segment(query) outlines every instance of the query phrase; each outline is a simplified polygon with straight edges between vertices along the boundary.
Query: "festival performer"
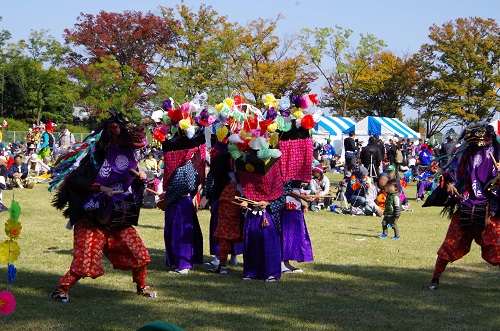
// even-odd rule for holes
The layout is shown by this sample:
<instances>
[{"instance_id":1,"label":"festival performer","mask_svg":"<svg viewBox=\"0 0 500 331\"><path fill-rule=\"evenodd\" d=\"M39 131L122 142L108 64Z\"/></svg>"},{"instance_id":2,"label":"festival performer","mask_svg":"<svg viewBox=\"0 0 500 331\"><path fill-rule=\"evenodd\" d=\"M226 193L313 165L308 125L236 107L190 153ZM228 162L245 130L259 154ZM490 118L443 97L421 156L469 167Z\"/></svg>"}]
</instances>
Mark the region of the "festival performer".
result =
<instances>
[{"instance_id":1,"label":"festival performer","mask_svg":"<svg viewBox=\"0 0 500 331\"><path fill-rule=\"evenodd\" d=\"M228 149L233 158L244 197L235 197L235 200L240 201L242 208L247 209L244 231L245 241L244 254L244 280L259 279L273 282L281 277L281 252L279 232L279 211L284 208L286 194L279 166L276 161L281 155L280 151L276 149L278 142L278 123L272 118L264 119L261 110L251 105L244 103L241 97L235 95L234 99L228 98L215 107L218 111L231 117L231 132ZM224 125L220 124L216 129L224 131ZM283 124L284 118L275 118Z\"/></svg>"},{"instance_id":2,"label":"festival performer","mask_svg":"<svg viewBox=\"0 0 500 331\"><path fill-rule=\"evenodd\" d=\"M52 205L61 210L65 208L64 215L69 218L68 226L74 228L74 237L73 260L69 271L61 279L50 297L58 302L70 302L68 291L83 277L96 278L104 274L102 263L102 255L106 256L117 270L132 270L132 277L137 287L137 295L153 298L157 296L156 291L146 283L147 265L150 261L149 254L134 226L138 222L140 203L145 184L145 173L136 172L139 156L139 149L146 145L144 128L128 122L121 113L110 111L111 117L103 122L83 143L75 145L56 162L49 190L58 189Z\"/></svg>"},{"instance_id":3,"label":"festival performer","mask_svg":"<svg viewBox=\"0 0 500 331\"><path fill-rule=\"evenodd\" d=\"M448 204L443 211L448 213L451 219L450 225L444 241L437 253L437 258L431 285L429 289L434 290L438 289L441 276L448 264L460 259L468 253L473 240L481 247L483 259L489 263L496 266L500 265L500 246L499 189L497 183L492 184L500 173L500 167L497 163L500 155L500 148L493 127L488 125L489 121L481 123L471 123L461 135L462 145L454 158L445 168L444 182L442 187L448 193Z\"/></svg>"},{"instance_id":4,"label":"festival performer","mask_svg":"<svg viewBox=\"0 0 500 331\"><path fill-rule=\"evenodd\" d=\"M280 131L279 148L282 155L279 161L281 174L283 181L290 181L292 191L286 198L286 206L281 212L281 229L282 263L281 270L285 273L296 273L303 271L291 265L290 260L301 262L313 262L313 254L311 242L305 221L302 201L309 202L318 201L315 196L306 194L301 188L302 183L308 183L311 178L311 166L313 159L313 142L311 136L311 132L321 115L321 111L316 109L316 94L292 97L293 108L290 112L290 101L286 98L281 98L277 109L287 114L289 109L291 126L289 131ZM272 111L268 110L268 117L274 115Z\"/></svg>"},{"instance_id":5,"label":"festival performer","mask_svg":"<svg viewBox=\"0 0 500 331\"><path fill-rule=\"evenodd\" d=\"M164 167L163 187L166 193L160 197L166 200L164 237L166 252L166 266L174 268L168 273L187 274L194 268L194 264L203 264L203 238L193 201L198 193L199 185L204 183L206 151L205 136L201 131L209 122L208 108L202 107L204 101L197 95L193 101L184 103L178 108L174 108L174 102L171 98L163 102L163 108L165 112L164 124L157 127L153 133L154 139L161 142L165 160ZM171 138L167 139L169 132Z\"/></svg>"},{"instance_id":6,"label":"festival performer","mask_svg":"<svg viewBox=\"0 0 500 331\"><path fill-rule=\"evenodd\" d=\"M225 183L218 184L216 178L216 186L223 187L218 199L217 226L213 235L219 244L219 252L220 262L216 269L212 270L214 273L223 274L227 274L226 266L228 257L232 250L234 258L243 247L240 243L243 243L243 239L241 225L241 216L240 207L233 201L236 196L241 196L242 189L237 181L236 174L232 168L230 157L227 153L219 154L225 158L221 160L226 165L214 163L227 171L225 175L218 178Z\"/></svg>"},{"instance_id":7,"label":"festival performer","mask_svg":"<svg viewBox=\"0 0 500 331\"><path fill-rule=\"evenodd\" d=\"M214 141L212 147L210 172L207 176L207 192L211 202L210 235L210 253L215 258L205 264L216 267L210 271L222 274L227 274L226 267L228 254L232 254L230 265L237 265L237 255L243 254L243 241L241 240L240 217L240 209L232 201L235 195L241 195L240 191L236 190L237 184L235 174L232 168L231 158L227 151L227 142ZM215 234L217 229L217 237Z\"/></svg>"}]
</instances>

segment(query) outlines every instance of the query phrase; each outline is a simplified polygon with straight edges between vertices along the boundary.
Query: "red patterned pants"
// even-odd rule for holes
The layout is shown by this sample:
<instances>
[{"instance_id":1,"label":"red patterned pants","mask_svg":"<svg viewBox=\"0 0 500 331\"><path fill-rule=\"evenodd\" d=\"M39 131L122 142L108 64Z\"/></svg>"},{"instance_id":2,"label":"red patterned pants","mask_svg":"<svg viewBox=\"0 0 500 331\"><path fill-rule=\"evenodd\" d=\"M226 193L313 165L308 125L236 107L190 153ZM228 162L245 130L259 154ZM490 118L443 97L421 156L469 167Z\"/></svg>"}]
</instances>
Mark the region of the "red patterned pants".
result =
<instances>
[{"instance_id":1,"label":"red patterned pants","mask_svg":"<svg viewBox=\"0 0 500 331\"><path fill-rule=\"evenodd\" d=\"M96 278L104 274L102 263L102 259L103 255L109 259L115 269L126 270L132 270L133 280L140 287L146 286L146 267L150 260L149 254L135 228L131 227L121 230L116 230L102 229L98 227L90 220L86 219L82 219L75 225L74 232L74 243L73 260L69 271L60 281L58 287L68 291L81 277L87 277Z\"/></svg>"},{"instance_id":2,"label":"red patterned pants","mask_svg":"<svg viewBox=\"0 0 500 331\"><path fill-rule=\"evenodd\" d=\"M489 223L484 230L476 229L465 230L460 227L460 218L459 213L455 213L452 218L445 240L439 250L433 277L439 279L449 262L453 262L465 256L470 250L473 241L481 246L482 258L487 262L496 266L500 265L500 217L491 217Z\"/></svg>"}]
</instances>

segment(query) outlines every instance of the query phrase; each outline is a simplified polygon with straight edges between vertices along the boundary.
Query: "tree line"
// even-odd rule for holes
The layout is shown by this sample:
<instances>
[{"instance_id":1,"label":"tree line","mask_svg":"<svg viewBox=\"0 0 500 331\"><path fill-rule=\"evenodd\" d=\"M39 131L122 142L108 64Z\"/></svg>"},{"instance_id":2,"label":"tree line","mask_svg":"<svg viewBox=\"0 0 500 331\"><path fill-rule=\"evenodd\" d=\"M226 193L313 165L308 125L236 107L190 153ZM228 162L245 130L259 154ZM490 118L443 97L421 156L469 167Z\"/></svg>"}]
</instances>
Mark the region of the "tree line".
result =
<instances>
[{"instance_id":1,"label":"tree line","mask_svg":"<svg viewBox=\"0 0 500 331\"><path fill-rule=\"evenodd\" d=\"M276 30L283 17L279 15L271 19L257 19L244 24L232 21L205 4L192 9L182 3L174 7L160 7L161 15L131 11L116 13L102 11L96 15L81 13L73 27L64 30L63 44L45 31L32 31L29 39L11 43L10 31L0 31L1 117L23 119L27 122L51 121L73 123L73 106L83 107L91 115L85 124L90 125L104 115L107 108L121 109L132 119L138 120L156 108L163 99L170 97L180 102L193 97L198 92L206 92L213 102L238 93L256 104L262 104L262 95L272 93L278 97L310 93L313 82L321 85L321 106L335 115L359 118L367 116L403 117L402 110L404 106L418 109L419 119L406 119L412 127L430 136L453 124L486 118L499 108L500 28L494 20L475 17L462 18L429 27L429 41L414 54L396 54L388 49L384 41L369 33L356 35L354 31L337 26L303 30L279 36Z\"/></svg>"}]
</instances>

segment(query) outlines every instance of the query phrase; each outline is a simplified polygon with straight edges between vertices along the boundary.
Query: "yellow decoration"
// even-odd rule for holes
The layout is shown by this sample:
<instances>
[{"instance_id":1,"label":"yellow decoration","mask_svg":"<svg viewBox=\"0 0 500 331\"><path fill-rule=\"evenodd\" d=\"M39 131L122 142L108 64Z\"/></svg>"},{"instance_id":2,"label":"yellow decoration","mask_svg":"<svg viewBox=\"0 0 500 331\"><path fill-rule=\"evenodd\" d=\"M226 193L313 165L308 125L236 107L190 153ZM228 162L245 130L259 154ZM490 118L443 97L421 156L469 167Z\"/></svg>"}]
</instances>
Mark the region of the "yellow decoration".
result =
<instances>
[{"instance_id":1,"label":"yellow decoration","mask_svg":"<svg viewBox=\"0 0 500 331\"><path fill-rule=\"evenodd\" d=\"M271 133L275 132L277 130L278 126L279 125L275 122L271 123L267 128L267 131Z\"/></svg>"},{"instance_id":2,"label":"yellow decoration","mask_svg":"<svg viewBox=\"0 0 500 331\"><path fill-rule=\"evenodd\" d=\"M218 112L222 111L224 104L222 103L220 103L216 105L215 108L217 112Z\"/></svg>"},{"instance_id":3,"label":"yellow decoration","mask_svg":"<svg viewBox=\"0 0 500 331\"><path fill-rule=\"evenodd\" d=\"M269 145L273 147L276 147L278 143L279 139L279 137L278 133L274 133L274 135L273 133L269 139Z\"/></svg>"},{"instance_id":4,"label":"yellow decoration","mask_svg":"<svg viewBox=\"0 0 500 331\"><path fill-rule=\"evenodd\" d=\"M231 98L226 98L225 100L224 98L224 102L229 108L233 108L232 107L234 103L234 100Z\"/></svg>"},{"instance_id":5,"label":"yellow decoration","mask_svg":"<svg viewBox=\"0 0 500 331\"><path fill-rule=\"evenodd\" d=\"M22 227L20 222L15 222L9 219L5 224L5 231L7 235L10 239L18 239L21 232Z\"/></svg>"},{"instance_id":6,"label":"yellow decoration","mask_svg":"<svg viewBox=\"0 0 500 331\"><path fill-rule=\"evenodd\" d=\"M275 108L277 107L279 103L279 99L276 99L273 94L266 94L263 101L265 106L268 108Z\"/></svg>"},{"instance_id":7,"label":"yellow decoration","mask_svg":"<svg viewBox=\"0 0 500 331\"><path fill-rule=\"evenodd\" d=\"M183 130L187 130L191 125L191 121L188 119L184 119L179 121L179 127Z\"/></svg>"},{"instance_id":8,"label":"yellow decoration","mask_svg":"<svg viewBox=\"0 0 500 331\"><path fill-rule=\"evenodd\" d=\"M7 240L0 244L0 261L1 261L5 263L11 263L15 262L18 258L20 254L20 248L18 244L18 243L12 240Z\"/></svg>"},{"instance_id":9,"label":"yellow decoration","mask_svg":"<svg viewBox=\"0 0 500 331\"><path fill-rule=\"evenodd\" d=\"M294 111L293 111L292 115L297 119L301 119L303 117L303 113L301 108L299 108Z\"/></svg>"},{"instance_id":10,"label":"yellow decoration","mask_svg":"<svg viewBox=\"0 0 500 331\"><path fill-rule=\"evenodd\" d=\"M228 134L228 130L226 126L222 126L218 128L217 127L216 134L217 138L219 142L222 142L227 135Z\"/></svg>"},{"instance_id":11,"label":"yellow decoration","mask_svg":"<svg viewBox=\"0 0 500 331\"><path fill-rule=\"evenodd\" d=\"M245 166L246 171L253 173L255 171L254 166L248 163Z\"/></svg>"}]
</instances>

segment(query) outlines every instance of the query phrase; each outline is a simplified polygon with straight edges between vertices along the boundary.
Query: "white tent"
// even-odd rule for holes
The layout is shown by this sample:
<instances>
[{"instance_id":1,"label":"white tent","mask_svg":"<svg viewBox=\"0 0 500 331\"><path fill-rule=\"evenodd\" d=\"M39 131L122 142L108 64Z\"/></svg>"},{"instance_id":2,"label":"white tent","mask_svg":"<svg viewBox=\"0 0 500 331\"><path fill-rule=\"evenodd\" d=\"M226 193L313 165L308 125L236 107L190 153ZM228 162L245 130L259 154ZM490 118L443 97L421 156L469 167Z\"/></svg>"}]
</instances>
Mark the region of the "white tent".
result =
<instances>
[{"instance_id":1,"label":"white tent","mask_svg":"<svg viewBox=\"0 0 500 331\"><path fill-rule=\"evenodd\" d=\"M330 139L332 144L336 150L336 154L340 154L343 160L343 147L344 131L349 128L356 124L354 121L347 117L322 116L318 123L317 123L315 127L316 133L313 138L318 141L324 144L326 141L326 139Z\"/></svg>"},{"instance_id":2,"label":"white tent","mask_svg":"<svg viewBox=\"0 0 500 331\"><path fill-rule=\"evenodd\" d=\"M354 131L357 137L363 141L368 140L368 137L376 134L385 139L388 139L393 137L402 138L419 139L420 135L396 118L379 117L368 116L363 119L344 131L346 135L349 131Z\"/></svg>"}]
</instances>

